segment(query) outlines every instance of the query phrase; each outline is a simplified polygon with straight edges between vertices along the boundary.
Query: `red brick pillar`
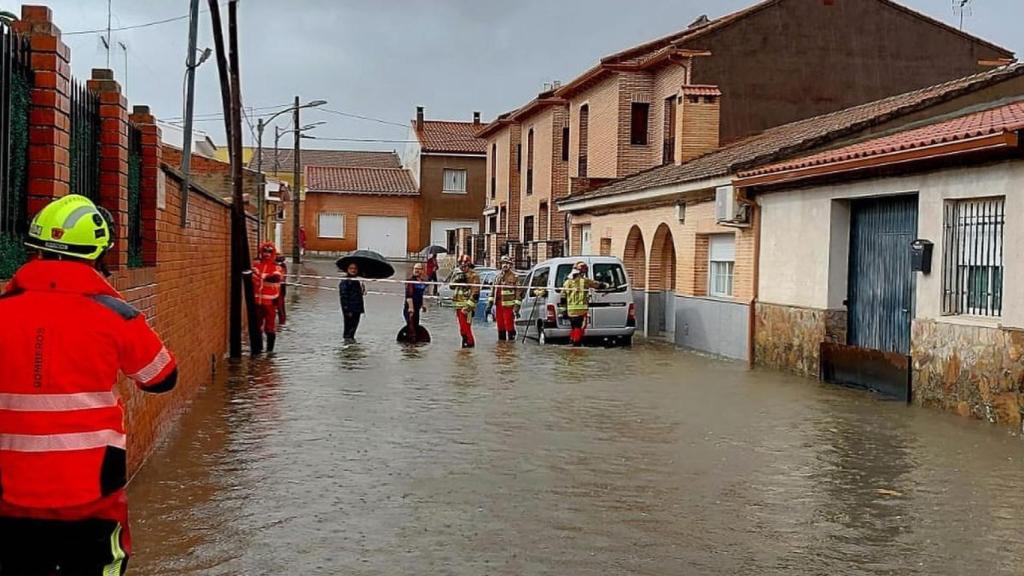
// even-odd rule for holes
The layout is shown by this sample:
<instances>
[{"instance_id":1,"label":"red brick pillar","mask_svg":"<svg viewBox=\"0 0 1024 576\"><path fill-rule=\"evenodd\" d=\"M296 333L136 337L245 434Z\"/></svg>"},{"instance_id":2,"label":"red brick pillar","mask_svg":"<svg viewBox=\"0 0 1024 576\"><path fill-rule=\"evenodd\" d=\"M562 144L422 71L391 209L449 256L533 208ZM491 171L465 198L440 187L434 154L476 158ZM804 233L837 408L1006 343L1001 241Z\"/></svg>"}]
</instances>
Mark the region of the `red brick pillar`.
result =
<instances>
[{"instance_id":1,"label":"red brick pillar","mask_svg":"<svg viewBox=\"0 0 1024 576\"><path fill-rule=\"evenodd\" d=\"M27 173L28 199L28 215L33 216L54 198L66 195L69 191L70 173L70 49L61 41L61 32L52 20L52 12L47 6L22 6L21 19L12 25L15 31L29 38L31 49L31 66L34 72L34 87L31 94L31 107L29 117L29 161Z\"/></svg>"},{"instance_id":2,"label":"red brick pillar","mask_svg":"<svg viewBox=\"0 0 1024 576\"><path fill-rule=\"evenodd\" d=\"M155 266L157 262L157 205L158 185L162 159L161 134L160 129L148 106L135 105L129 118L130 122L141 132L141 210L143 245L143 266Z\"/></svg>"},{"instance_id":3,"label":"red brick pillar","mask_svg":"<svg viewBox=\"0 0 1024 576\"><path fill-rule=\"evenodd\" d=\"M100 204L112 213L117 230L116 245L106 261L111 269L121 269L127 266L128 141L128 120L127 101L121 92L120 86L113 78L113 71L106 69L93 69L91 78L87 83L88 89L98 94L100 105L100 167L99 184Z\"/></svg>"}]
</instances>

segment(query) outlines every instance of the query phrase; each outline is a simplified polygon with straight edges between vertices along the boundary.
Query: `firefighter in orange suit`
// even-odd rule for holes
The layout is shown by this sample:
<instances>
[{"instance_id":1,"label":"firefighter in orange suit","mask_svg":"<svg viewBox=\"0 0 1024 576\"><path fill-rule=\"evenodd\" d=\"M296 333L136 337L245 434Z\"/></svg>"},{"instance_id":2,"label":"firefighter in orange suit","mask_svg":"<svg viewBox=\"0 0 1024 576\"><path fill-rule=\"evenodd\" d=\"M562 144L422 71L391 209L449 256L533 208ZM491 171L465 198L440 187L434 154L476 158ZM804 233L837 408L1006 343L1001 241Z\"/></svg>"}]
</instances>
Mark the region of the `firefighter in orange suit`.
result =
<instances>
[{"instance_id":1,"label":"firefighter in orange suit","mask_svg":"<svg viewBox=\"0 0 1024 576\"><path fill-rule=\"evenodd\" d=\"M275 245L271 242L265 242L259 247L258 260L253 269L253 282L257 304L257 311L261 331L266 335L266 348L267 352L273 352L276 344L276 336L277 316L279 312L279 301L282 295L282 286L285 280L285 273L283 268L277 261L277 253Z\"/></svg>"},{"instance_id":2,"label":"firefighter in orange suit","mask_svg":"<svg viewBox=\"0 0 1024 576\"><path fill-rule=\"evenodd\" d=\"M113 391L119 371L129 376L144 392L169 392L177 381L176 361L140 312L128 304L96 269L116 236L110 214L83 196L69 195L49 203L31 222L26 245L38 253L13 276L0 300L0 389L0 575L123 575L131 545L127 519L126 480L126 433L122 403Z\"/></svg>"}]
</instances>

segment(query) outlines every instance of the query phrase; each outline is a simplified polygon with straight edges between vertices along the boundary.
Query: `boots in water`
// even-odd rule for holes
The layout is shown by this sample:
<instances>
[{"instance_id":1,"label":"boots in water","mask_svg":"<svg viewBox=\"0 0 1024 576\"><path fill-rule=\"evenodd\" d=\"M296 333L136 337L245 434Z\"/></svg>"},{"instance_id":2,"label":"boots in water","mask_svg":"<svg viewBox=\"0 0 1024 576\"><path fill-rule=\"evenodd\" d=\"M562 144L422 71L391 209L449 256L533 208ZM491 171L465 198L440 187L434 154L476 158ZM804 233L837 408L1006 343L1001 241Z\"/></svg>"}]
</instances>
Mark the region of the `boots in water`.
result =
<instances>
[{"instance_id":1,"label":"boots in water","mask_svg":"<svg viewBox=\"0 0 1024 576\"><path fill-rule=\"evenodd\" d=\"M269 353L275 352L274 351L276 340L276 333L267 333L267 340L266 351Z\"/></svg>"},{"instance_id":2,"label":"boots in water","mask_svg":"<svg viewBox=\"0 0 1024 576\"><path fill-rule=\"evenodd\" d=\"M516 341L517 337L517 332L515 331L512 331L508 332L508 340L514 342Z\"/></svg>"},{"instance_id":3,"label":"boots in water","mask_svg":"<svg viewBox=\"0 0 1024 576\"><path fill-rule=\"evenodd\" d=\"M498 339L499 341L503 341L507 340L507 333L504 331L498 331Z\"/></svg>"}]
</instances>

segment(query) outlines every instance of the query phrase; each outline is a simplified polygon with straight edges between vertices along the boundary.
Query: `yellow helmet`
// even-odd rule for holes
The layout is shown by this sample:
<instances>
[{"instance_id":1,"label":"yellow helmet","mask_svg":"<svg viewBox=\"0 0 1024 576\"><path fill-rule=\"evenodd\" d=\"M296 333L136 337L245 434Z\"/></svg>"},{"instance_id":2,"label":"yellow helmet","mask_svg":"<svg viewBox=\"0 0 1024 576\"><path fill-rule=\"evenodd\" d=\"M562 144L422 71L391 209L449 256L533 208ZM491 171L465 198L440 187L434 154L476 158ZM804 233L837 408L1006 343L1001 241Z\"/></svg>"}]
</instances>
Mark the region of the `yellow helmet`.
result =
<instances>
[{"instance_id":1,"label":"yellow helmet","mask_svg":"<svg viewBox=\"0 0 1024 576\"><path fill-rule=\"evenodd\" d=\"M89 199L83 196L71 194L53 201L37 214L31 222L26 245L40 250L86 260L96 260L113 245L113 220L109 212L97 206Z\"/></svg>"}]
</instances>

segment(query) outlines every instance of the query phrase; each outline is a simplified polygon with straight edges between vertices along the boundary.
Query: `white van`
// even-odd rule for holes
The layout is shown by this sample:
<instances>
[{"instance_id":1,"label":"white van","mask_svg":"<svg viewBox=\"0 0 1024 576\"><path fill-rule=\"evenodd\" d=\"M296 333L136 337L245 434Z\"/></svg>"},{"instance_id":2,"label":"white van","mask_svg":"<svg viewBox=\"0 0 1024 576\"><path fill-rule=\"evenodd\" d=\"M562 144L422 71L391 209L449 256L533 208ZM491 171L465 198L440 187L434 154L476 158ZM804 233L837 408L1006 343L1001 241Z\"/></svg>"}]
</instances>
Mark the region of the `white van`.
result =
<instances>
[{"instance_id":1,"label":"white van","mask_svg":"<svg viewBox=\"0 0 1024 576\"><path fill-rule=\"evenodd\" d=\"M542 342L568 339L570 324L565 312L561 289L576 263L582 261L588 265L590 278L608 284L611 288L606 291L592 291L589 316L586 331L586 339L598 339L611 340L624 345L630 345L636 328L635 307L629 279L622 263L618 258L606 256L582 256L551 259L535 266L524 283L528 288L523 298L519 317L516 321L518 332Z\"/></svg>"}]
</instances>

